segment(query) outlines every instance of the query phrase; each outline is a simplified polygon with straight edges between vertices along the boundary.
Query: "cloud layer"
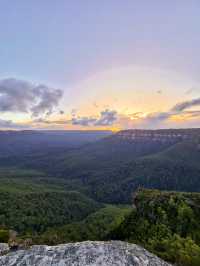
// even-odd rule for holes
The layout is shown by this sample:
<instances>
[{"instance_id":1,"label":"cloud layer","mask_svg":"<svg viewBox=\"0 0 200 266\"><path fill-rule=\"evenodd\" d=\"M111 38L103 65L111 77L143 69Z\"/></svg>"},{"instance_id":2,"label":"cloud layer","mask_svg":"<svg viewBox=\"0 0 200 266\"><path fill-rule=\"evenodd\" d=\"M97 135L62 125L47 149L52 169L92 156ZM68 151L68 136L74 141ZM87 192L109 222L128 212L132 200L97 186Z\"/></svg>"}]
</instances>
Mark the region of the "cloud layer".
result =
<instances>
[{"instance_id":1,"label":"cloud layer","mask_svg":"<svg viewBox=\"0 0 200 266\"><path fill-rule=\"evenodd\" d=\"M184 116L186 120L182 122L186 122L192 119L200 119L200 111L198 110L193 111L188 109L193 107L200 106L200 98L196 98L191 100L178 103L166 112L157 112L146 114L142 112L138 112L134 114L128 115L120 114L115 110L111 110L107 109L102 111L99 118L91 117L77 117L73 114L72 121L72 125L91 126L111 126L116 125L120 128L159 128L167 126L171 126L175 125L175 121L171 120L176 116L180 118Z\"/></svg>"},{"instance_id":2,"label":"cloud layer","mask_svg":"<svg viewBox=\"0 0 200 266\"><path fill-rule=\"evenodd\" d=\"M5 112L13 112L30 113L32 117L37 117L41 115L50 115L58 105L61 98L62 98L63 92L58 89L51 88L45 85L36 85L26 81L10 78L8 79L4 79L0 80L0 112L4 113Z\"/></svg>"},{"instance_id":3,"label":"cloud layer","mask_svg":"<svg viewBox=\"0 0 200 266\"><path fill-rule=\"evenodd\" d=\"M25 125L13 122L12 120L6 120L0 119L0 128L11 129L22 129L29 128L29 126L27 125Z\"/></svg>"},{"instance_id":4,"label":"cloud layer","mask_svg":"<svg viewBox=\"0 0 200 266\"><path fill-rule=\"evenodd\" d=\"M30 120L26 122L17 123L8 119L4 120L0 119L0 128L9 128L13 129L28 128L65 128L67 124L70 128L76 128L76 126L96 128L106 127L125 128L156 128L182 126L198 125L200 118L200 98L197 98L186 101L180 102L164 112L144 113L142 111L132 114L124 114L120 113L116 110L107 108L102 110L98 116L79 116L77 110L73 109L70 116L65 116L65 111L58 109L56 110L63 95L62 90L49 87L45 85L35 84L22 80L10 78L11 79L4 79L0 80L0 114L8 112L15 113L25 113L30 115ZM48 116L51 115L55 110L57 116L49 118Z\"/></svg>"}]
</instances>

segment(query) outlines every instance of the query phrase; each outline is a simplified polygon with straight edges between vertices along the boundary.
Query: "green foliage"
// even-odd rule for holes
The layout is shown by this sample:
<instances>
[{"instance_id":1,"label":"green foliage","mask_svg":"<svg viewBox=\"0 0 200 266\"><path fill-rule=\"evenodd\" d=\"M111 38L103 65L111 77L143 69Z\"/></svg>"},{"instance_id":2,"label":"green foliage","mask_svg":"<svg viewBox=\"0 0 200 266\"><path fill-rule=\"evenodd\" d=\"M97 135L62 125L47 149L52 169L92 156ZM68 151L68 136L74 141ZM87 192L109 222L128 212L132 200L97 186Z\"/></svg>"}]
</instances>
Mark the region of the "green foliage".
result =
<instances>
[{"instance_id":1,"label":"green foliage","mask_svg":"<svg viewBox=\"0 0 200 266\"><path fill-rule=\"evenodd\" d=\"M162 258L178 265L191 266L195 266L200 265L200 194L190 193L162 192L154 190L140 190L136 195L134 201L137 209L133 211L120 226L111 232L107 238L124 240L143 245L145 247Z\"/></svg>"},{"instance_id":2,"label":"green foliage","mask_svg":"<svg viewBox=\"0 0 200 266\"><path fill-rule=\"evenodd\" d=\"M5 229L0 229L0 243L7 243L9 239L9 231Z\"/></svg>"},{"instance_id":3,"label":"green foliage","mask_svg":"<svg viewBox=\"0 0 200 266\"><path fill-rule=\"evenodd\" d=\"M5 193L1 192L0 195L0 224L4 225L21 233L34 232L42 232L49 227L56 226L61 226L61 225L81 220L93 212L99 209L101 205L86 197L77 192L54 192L32 193Z\"/></svg>"},{"instance_id":4,"label":"green foliage","mask_svg":"<svg viewBox=\"0 0 200 266\"><path fill-rule=\"evenodd\" d=\"M108 206L103 208L96 212L90 215L85 219L83 221L69 224L60 228L51 229L44 233L43 236L40 236L40 242L42 239L43 243L48 243L55 244L59 243L75 241L92 240L100 240L104 239L107 233L117 227L123 220L125 215L126 215L130 212L130 208L121 208L113 206Z\"/></svg>"},{"instance_id":5,"label":"green foliage","mask_svg":"<svg viewBox=\"0 0 200 266\"><path fill-rule=\"evenodd\" d=\"M48 244L52 245L53 244L57 244L61 243L81 241L88 240L103 240L109 232L113 230L120 225L125 218L131 211L131 207L121 206L113 206L109 205L102 208L96 212L93 213L83 220L79 222L72 223L61 227L52 228L48 230L34 239L36 243Z\"/></svg>"},{"instance_id":6,"label":"green foliage","mask_svg":"<svg viewBox=\"0 0 200 266\"><path fill-rule=\"evenodd\" d=\"M191 266L199 266L200 264L200 246L195 243L192 239L188 237L186 238L181 238L179 235L175 234L169 238L165 238L159 241L155 239L152 240L150 244L150 249L157 253L157 255L162 257L164 259L177 264L175 265L180 265L180 266L184 265Z\"/></svg>"}]
</instances>

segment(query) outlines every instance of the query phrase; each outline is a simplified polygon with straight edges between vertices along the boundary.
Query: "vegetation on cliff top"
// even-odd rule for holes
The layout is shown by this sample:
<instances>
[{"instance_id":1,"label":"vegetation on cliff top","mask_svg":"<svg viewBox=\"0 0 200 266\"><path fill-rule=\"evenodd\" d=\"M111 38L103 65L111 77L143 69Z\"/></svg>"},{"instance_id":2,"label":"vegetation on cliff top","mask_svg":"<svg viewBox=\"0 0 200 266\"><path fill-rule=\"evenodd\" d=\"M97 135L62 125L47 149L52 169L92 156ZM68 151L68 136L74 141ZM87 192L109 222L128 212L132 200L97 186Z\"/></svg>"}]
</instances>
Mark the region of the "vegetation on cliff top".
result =
<instances>
[{"instance_id":1,"label":"vegetation on cliff top","mask_svg":"<svg viewBox=\"0 0 200 266\"><path fill-rule=\"evenodd\" d=\"M123 240L139 244L166 260L179 265L192 266L196 266L200 265L200 194L194 193L161 192L157 190L141 190L135 194L134 201L136 207L126 219L121 225L110 233L109 238Z\"/></svg>"}]
</instances>

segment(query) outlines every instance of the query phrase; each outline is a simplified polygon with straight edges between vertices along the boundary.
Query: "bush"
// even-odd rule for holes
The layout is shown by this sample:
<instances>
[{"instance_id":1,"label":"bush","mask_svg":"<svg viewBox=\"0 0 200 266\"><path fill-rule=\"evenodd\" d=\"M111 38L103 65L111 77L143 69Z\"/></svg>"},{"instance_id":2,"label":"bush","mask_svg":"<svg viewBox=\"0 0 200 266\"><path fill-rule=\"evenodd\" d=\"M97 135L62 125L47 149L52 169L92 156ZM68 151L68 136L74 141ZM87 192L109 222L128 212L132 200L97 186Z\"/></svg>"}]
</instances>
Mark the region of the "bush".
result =
<instances>
[{"instance_id":1,"label":"bush","mask_svg":"<svg viewBox=\"0 0 200 266\"><path fill-rule=\"evenodd\" d=\"M5 243L7 243L9 239L9 231L4 229L0 229L0 242Z\"/></svg>"}]
</instances>

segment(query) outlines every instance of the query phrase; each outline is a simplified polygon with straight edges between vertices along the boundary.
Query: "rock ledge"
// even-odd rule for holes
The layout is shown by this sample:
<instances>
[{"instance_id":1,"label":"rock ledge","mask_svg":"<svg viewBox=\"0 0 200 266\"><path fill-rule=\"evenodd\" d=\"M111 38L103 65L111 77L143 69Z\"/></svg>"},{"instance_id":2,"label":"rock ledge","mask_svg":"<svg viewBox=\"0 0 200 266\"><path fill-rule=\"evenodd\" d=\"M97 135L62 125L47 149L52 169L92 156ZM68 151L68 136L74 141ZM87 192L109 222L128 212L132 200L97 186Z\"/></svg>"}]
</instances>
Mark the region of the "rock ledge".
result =
<instances>
[{"instance_id":1,"label":"rock ledge","mask_svg":"<svg viewBox=\"0 0 200 266\"><path fill-rule=\"evenodd\" d=\"M123 242L119 241L101 242L94 242L89 241L85 242L77 243L72 243L55 246L34 246L28 250L22 250L15 252L10 253L1 257L0 258L0 266L51 266L101 266L166 266L170 265L144 249L136 245Z\"/></svg>"}]
</instances>

